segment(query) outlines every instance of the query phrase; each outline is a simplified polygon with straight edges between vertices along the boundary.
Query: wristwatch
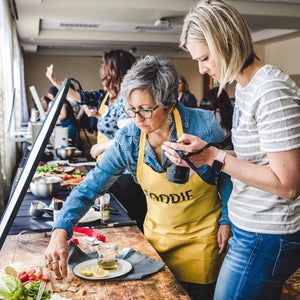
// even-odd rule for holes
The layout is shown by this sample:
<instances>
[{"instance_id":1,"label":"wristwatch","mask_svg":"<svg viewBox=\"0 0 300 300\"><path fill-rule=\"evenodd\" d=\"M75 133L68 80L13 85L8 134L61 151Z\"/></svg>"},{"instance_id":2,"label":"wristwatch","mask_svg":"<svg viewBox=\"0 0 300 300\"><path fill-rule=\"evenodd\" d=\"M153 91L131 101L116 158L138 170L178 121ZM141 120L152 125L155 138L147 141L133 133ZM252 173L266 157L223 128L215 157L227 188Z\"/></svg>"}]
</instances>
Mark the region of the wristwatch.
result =
<instances>
[{"instance_id":1,"label":"wristwatch","mask_svg":"<svg viewBox=\"0 0 300 300\"><path fill-rule=\"evenodd\" d=\"M225 158L227 154L225 151L219 151L214 161L213 160L212 169L219 172L223 169L222 168L224 163Z\"/></svg>"}]
</instances>

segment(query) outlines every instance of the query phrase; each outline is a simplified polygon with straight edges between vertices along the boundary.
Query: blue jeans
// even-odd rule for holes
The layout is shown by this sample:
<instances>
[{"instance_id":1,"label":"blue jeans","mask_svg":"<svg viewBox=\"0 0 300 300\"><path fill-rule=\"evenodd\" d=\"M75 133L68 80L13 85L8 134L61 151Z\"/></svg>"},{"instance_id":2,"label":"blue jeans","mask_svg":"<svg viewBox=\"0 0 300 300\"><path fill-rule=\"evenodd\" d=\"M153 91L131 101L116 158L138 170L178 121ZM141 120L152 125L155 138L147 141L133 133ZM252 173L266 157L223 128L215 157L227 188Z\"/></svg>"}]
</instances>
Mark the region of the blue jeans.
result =
<instances>
[{"instance_id":1,"label":"blue jeans","mask_svg":"<svg viewBox=\"0 0 300 300\"><path fill-rule=\"evenodd\" d=\"M280 299L283 284L300 266L300 231L296 233L287 235L279 235L255 233L242 230L232 225L233 236L229 241L229 250L224 261L218 278L214 296L214 300L235 300L239 299L252 300L275 300Z\"/></svg>"}]
</instances>

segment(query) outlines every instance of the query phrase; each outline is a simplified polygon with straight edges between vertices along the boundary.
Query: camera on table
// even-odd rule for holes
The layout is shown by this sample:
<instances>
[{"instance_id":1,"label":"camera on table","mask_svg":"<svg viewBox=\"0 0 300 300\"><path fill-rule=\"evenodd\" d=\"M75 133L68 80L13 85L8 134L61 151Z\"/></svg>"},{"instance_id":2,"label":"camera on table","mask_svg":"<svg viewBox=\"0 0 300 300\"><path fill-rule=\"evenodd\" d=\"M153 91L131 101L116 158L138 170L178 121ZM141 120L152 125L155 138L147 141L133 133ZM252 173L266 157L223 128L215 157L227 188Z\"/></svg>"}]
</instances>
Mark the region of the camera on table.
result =
<instances>
[{"instance_id":1,"label":"camera on table","mask_svg":"<svg viewBox=\"0 0 300 300\"><path fill-rule=\"evenodd\" d=\"M86 93L85 96L85 98L81 100L82 105L86 105L90 107L97 107L98 103L98 101L96 99L95 95L92 93Z\"/></svg>"},{"instance_id":2,"label":"camera on table","mask_svg":"<svg viewBox=\"0 0 300 300\"><path fill-rule=\"evenodd\" d=\"M190 169L189 167L185 167L179 166L173 163L165 156L164 151L162 153L162 164L163 166L167 166L167 172L166 177L168 181L181 184L188 182L189 179ZM182 157L183 152L179 150L175 150L180 157Z\"/></svg>"}]
</instances>

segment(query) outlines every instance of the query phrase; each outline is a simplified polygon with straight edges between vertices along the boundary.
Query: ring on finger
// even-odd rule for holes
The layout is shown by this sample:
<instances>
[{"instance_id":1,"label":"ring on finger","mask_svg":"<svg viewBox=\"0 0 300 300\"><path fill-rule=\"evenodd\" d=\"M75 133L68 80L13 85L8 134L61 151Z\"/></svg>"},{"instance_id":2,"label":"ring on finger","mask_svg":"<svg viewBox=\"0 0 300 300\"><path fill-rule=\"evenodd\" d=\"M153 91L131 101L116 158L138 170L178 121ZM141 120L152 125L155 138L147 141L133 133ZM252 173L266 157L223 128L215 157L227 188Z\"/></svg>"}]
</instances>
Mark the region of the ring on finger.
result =
<instances>
[{"instance_id":1,"label":"ring on finger","mask_svg":"<svg viewBox=\"0 0 300 300\"><path fill-rule=\"evenodd\" d=\"M50 265L52 262L52 260L46 259L45 258L45 263L46 265Z\"/></svg>"}]
</instances>

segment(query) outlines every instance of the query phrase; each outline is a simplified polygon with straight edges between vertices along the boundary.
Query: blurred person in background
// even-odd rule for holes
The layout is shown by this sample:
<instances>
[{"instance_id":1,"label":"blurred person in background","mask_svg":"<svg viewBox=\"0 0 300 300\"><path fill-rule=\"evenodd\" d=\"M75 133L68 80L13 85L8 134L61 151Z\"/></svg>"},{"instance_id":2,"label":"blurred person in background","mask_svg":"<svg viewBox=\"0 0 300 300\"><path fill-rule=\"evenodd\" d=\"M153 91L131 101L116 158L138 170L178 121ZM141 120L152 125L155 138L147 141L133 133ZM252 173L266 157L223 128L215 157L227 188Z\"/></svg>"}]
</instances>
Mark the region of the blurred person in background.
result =
<instances>
[{"instance_id":1,"label":"blurred person in background","mask_svg":"<svg viewBox=\"0 0 300 300\"><path fill-rule=\"evenodd\" d=\"M132 121L123 110L123 100L120 96L120 88L123 78L127 72L135 62L135 57L130 53L122 49L118 49L104 53L99 73L104 88L98 91L90 92L68 90L67 99L72 101L76 101L82 104L89 116L98 118L97 126L98 130L97 139L97 144L93 145L90 151L91 156L99 161L106 150L115 142L114 138L117 131L128 123ZM115 195L118 200L122 203L127 210L130 218L136 220L140 229L143 230L143 224L146 212L146 202L145 197L139 185L133 180L132 176L125 171L118 179L109 191ZM53 84L60 88L62 82L57 79L54 73L53 64L47 68L46 75ZM97 101L97 110L91 110L89 107ZM138 199L139 206L136 204Z\"/></svg>"},{"instance_id":2,"label":"blurred person in background","mask_svg":"<svg viewBox=\"0 0 300 300\"><path fill-rule=\"evenodd\" d=\"M185 105L186 107L197 108L197 101L195 97L191 92L190 94L188 82L186 80L184 76L180 76L179 78L178 87L178 101Z\"/></svg>"},{"instance_id":3,"label":"blurred person in background","mask_svg":"<svg viewBox=\"0 0 300 300\"><path fill-rule=\"evenodd\" d=\"M73 110L73 108L69 101L65 100L63 103L60 113L57 120L56 125L59 125L63 127L67 127L68 129L68 136L71 141L72 145L76 146L79 150L83 150L82 143L80 137L79 131L80 131L78 122L75 117ZM55 86L51 86L48 91L48 95L42 98L42 102L46 109L45 113L47 114L52 105L58 91L58 90ZM74 89L74 85L70 85L70 89Z\"/></svg>"},{"instance_id":4,"label":"blurred person in background","mask_svg":"<svg viewBox=\"0 0 300 300\"><path fill-rule=\"evenodd\" d=\"M218 94L219 90L219 87L215 87L210 90L209 91L206 97L207 106L206 109L213 111L214 114L216 118L223 130L226 136L230 132L232 128L232 124L233 108L232 103L226 91L223 88L219 96Z\"/></svg>"}]
</instances>

